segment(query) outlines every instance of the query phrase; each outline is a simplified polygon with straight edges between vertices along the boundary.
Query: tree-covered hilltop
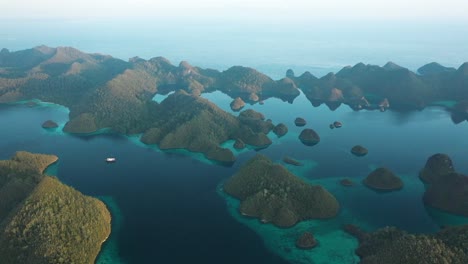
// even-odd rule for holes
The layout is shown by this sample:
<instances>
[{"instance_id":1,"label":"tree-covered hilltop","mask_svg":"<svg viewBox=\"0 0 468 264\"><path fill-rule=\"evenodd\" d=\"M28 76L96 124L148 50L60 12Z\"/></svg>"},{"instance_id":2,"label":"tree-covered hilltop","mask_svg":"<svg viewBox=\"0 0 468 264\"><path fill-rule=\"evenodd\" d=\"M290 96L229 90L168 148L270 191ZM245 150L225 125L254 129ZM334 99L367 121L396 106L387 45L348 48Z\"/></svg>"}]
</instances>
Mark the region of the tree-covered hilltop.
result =
<instances>
[{"instance_id":1,"label":"tree-covered hilltop","mask_svg":"<svg viewBox=\"0 0 468 264\"><path fill-rule=\"evenodd\" d=\"M70 121L65 127L65 131L73 133L90 133L106 127L123 134L143 133L155 122L154 117L158 104L151 100L156 93L166 94L171 91L182 90L194 95L217 90L224 92L234 98L240 97L244 101L252 103L271 97L275 97L291 102L300 94L300 88L315 107L325 102L331 109L335 109L342 103L348 104L354 109L420 109L434 101L451 100L459 102L468 101L468 62L456 70L433 64L421 68L421 76L393 63L388 63L382 67L360 63L352 67L348 66L337 73L318 78L307 72L296 78L292 70L288 70L285 78L276 81L252 68L235 66L221 72L216 70L195 67L184 61L177 66L173 65L165 58L158 57L147 60L136 57L126 61L99 54L87 54L70 47L53 48L41 46L31 49L13 52L3 49L0 53L0 103L22 100L37 99L62 104L70 109ZM462 114L462 121L468 117L461 106L453 110Z\"/></svg>"},{"instance_id":2,"label":"tree-covered hilltop","mask_svg":"<svg viewBox=\"0 0 468 264\"><path fill-rule=\"evenodd\" d=\"M198 96L189 94L184 91L180 91L171 95L160 104L155 110L154 115L154 121L143 135L141 141L147 144L157 144L162 149L172 149L183 148L191 151L204 153L207 158L224 163L232 163L235 159L234 154L228 149L218 146L222 143L230 139L234 140L239 139L246 143L255 147L264 147L270 145L272 142L266 135L273 127L272 123L265 121L265 117L261 114L252 110L247 110L240 113L238 117L224 111L214 104L205 99Z\"/></svg>"},{"instance_id":3,"label":"tree-covered hilltop","mask_svg":"<svg viewBox=\"0 0 468 264\"><path fill-rule=\"evenodd\" d=\"M43 178L43 172L47 166L57 161L58 157L51 155L38 155L26 152L19 151L9 160L0 160L0 222L8 215L10 211L17 207L32 191Z\"/></svg>"},{"instance_id":4,"label":"tree-covered hilltop","mask_svg":"<svg viewBox=\"0 0 468 264\"><path fill-rule=\"evenodd\" d=\"M249 83L261 83L260 94L263 88L269 96L298 95L298 90L290 83L282 81L275 82L268 77L252 69L241 67L239 72L236 67L223 73L213 70L194 67L186 62L181 62L179 66L174 66L167 60L161 57L145 60L135 57L127 62L100 54L87 54L70 47L52 48L42 46L24 51L10 52L4 49L0 54L0 102L11 102L20 100L37 99L61 104L70 108L70 122L64 127L65 131L73 133L87 133L94 132L102 128L110 128L118 132L128 134L145 132L154 121L154 110L158 105L151 100L156 92L165 93L176 90L184 90L195 95L205 91L221 90L231 95L239 94L246 98L258 98L256 86ZM234 85L234 90L224 84L231 78L238 78L240 85Z\"/></svg>"},{"instance_id":5,"label":"tree-covered hilltop","mask_svg":"<svg viewBox=\"0 0 468 264\"><path fill-rule=\"evenodd\" d=\"M57 161L57 157L52 155L34 154L26 152L18 152L9 160L0 160L0 255L1 263L9 264L18 263L46 264L55 263L94 263L103 242L109 236L111 216L104 203L94 198L85 196L72 188L60 183L58 179L42 174L46 167Z\"/></svg>"},{"instance_id":6,"label":"tree-covered hilltop","mask_svg":"<svg viewBox=\"0 0 468 264\"><path fill-rule=\"evenodd\" d=\"M468 217L468 176L455 171L451 158L447 154L437 153L428 158L424 168L420 171L419 178L425 183L426 189L423 198L424 203L429 206L434 207L447 212Z\"/></svg>"},{"instance_id":7,"label":"tree-covered hilltop","mask_svg":"<svg viewBox=\"0 0 468 264\"><path fill-rule=\"evenodd\" d=\"M404 231L394 227L388 227L382 228L370 233L367 233L354 226L349 225L344 228L359 239L359 246L355 253L361 257L361 263L370 264L381 264L420 263L437 264L442 263L461 264L468 263L468 225L445 228L434 234L410 234Z\"/></svg>"},{"instance_id":8,"label":"tree-covered hilltop","mask_svg":"<svg viewBox=\"0 0 468 264\"><path fill-rule=\"evenodd\" d=\"M308 184L301 179L291 173L282 165L273 163L270 159L265 156L259 154L242 166L239 171L228 180L224 185L224 191L229 194L241 200L239 211L245 215L258 218L263 222L271 222L276 225L282 227L290 227L300 221L310 219L317 218L321 219L334 217L339 211L339 204L334 196L321 186Z\"/></svg>"},{"instance_id":9,"label":"tree-covered hilltop","mask_svg":"<svg viewBox=\"0 0 468 264\"><path fill-rule=\"evenodd\" d=\"M47 167L58 160L58 157L53 155L47 155L43 154L39 155L30 153L25 151L19 151L9 160L0 160L0 175L8 175L12 173L16 175L24 175L28 176L32 174L42 174ZM8 179L7 177L3 178L2 176L2 180Z\"/></svg>"},{"instance_id":10,"label":"tree-covered hilltop","mask_svg":"<svg viewBox=\"0 0 468 264\"><path fill-rule=\"evenodd\" d=\"M252 68L238 66L234 66L221 73L218 79L215 83L215 88L229 95L234 98L238 96L247 101L254 102L271 97L277 97L292 102L300 93L294 82L288 78L286 78L276 81Z\"/></svg>"},{"instance_id":11,"label":"tree-covered hilltop","mask_svg":"<svg viewBox=\"0 0 468 264\"><path fill-rule=\"evenodd\" d=\"M421 109L435 101L451 100L456 101L462 101L468 99L468 63L461 65L459 69L447 68L435 63L428 64L420 68L419 75L405 68L390 62L382 67L375 65L366 65L362 63L345 67L336 74L331 73L318 79L308 72L296 77L290 69L287 74L305 94L315 107L325 102L332 110L344 102L356 110L365 109L379 109L384 110L390 106L394 109L400 110L413 109Z\"/></svg>"}]
</instances>

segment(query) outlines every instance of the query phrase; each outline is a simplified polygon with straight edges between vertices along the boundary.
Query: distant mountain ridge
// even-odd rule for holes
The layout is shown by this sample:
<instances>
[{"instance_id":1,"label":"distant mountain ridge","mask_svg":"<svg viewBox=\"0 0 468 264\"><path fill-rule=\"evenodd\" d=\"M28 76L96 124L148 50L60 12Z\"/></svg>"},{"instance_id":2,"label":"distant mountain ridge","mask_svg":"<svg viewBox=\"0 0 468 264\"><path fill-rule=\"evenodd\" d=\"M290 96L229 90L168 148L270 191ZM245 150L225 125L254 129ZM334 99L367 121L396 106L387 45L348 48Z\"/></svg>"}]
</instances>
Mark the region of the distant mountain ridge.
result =
<instances>
[{"instance_id":1,"label":"distant mountain ridge","mask_svg":"<svg viewBox=\"0 0 468 264\"><path fill-rule=\"evenodd\" d=\"M346 67L338 72L318 78L307 72L297 77L292 70L288 70L285 78L276 81L255 69L239 66L235 66L221 72L216 70L199 68L183 61L177 67L161 56L147 60L135 57L125 61L106 55L85 53L70 47L60 47L54 48L41 46L30 49L12 52L4 49L0 52L0 103L22 100L37 99L65 105L70 109L70 122L65 128L67 132L85 133L92 132L102 128L111 128L118 132L128 134L146 132L157 117L157 103L151 100L156 93L166 94L171 91L182 90L194 95L218 90L234 98L239 97L250 104L272 97L280 98L291 103L302 91L315 107L324 103L333 110L343 103L356 110L363 109L379 109L384 110L390 107L394 109L421 109L435 101L452 100L458 102L468 101L468 62L456 69L448 68L433 63L420 67L420 75L391 62L382 67L360 63Z\"/></svg>"},{"instance_id":2,"label":"distant mountain ridge","mask_svg":"<svg viewBox=\"0 0 468 264\"><path fill-rule=\"evenodd\" d=\"M425 65L421 67L417 70L418 73L422 75L437 74L447 72L452 72L457 70L455 68L442 66L442 65L436 62L432 62L430 63Z\"/></svg>"}]
</instances>

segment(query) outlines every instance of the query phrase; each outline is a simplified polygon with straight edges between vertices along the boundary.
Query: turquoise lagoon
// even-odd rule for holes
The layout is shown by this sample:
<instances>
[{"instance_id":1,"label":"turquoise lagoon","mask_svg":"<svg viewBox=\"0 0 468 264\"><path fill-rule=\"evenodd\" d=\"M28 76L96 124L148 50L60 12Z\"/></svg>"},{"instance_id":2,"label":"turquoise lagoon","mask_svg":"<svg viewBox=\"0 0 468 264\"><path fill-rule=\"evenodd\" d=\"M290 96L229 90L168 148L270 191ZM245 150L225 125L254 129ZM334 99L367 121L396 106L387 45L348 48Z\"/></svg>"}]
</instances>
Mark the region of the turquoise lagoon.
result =
<instances>
[{"instance_id":1,"label":"turquoise lagoon","mask_svg":"<svg viewBox=\"0 0 468 264\"><path fill-rule=\"evenodd\" d=\"M355 112L344 104L334 111L323 105L314 108L302 93L292 104L274 98L266 99L264 105L256 104L244 107L262 112L276 124L282 122L288 126L290 132L280 139L271 132L272 146L258 151L252 148L235 152L239 160L231 167L218 166L208 161L200 154L183 151L161 151L155 146L147 146L139 142L139 134L127 137L108 133L80 136L63 133L61 129L68 119L68 110L60 106L42 103L30 108L26 104L0 105L0 123L4 124L1 129L0 158L7 159L17 150L57 154L60 159L57 165L49 168L48 173L56 175L64 182L86 194L101 198L109 207L113 216L113 233L103 247L97 263L181 263L185 262L218 263L356 263L360 260L353 254L358 242L340 229L342 225L352 223L370 231L383 226L393 225L415 233L436 231L443 225L468 223L468 219L444 213L424 206L421 199L425 187L416 176L430 155L440 152L450 154L457 171L468 173L468 164L464 162L468 142L464 140L468 127L468 123L453 124L448 113L441 107L431 107L419 112L367 111ZM285 164L290 171L312 184L321 184L336 196L342 207L338 216L332 219L304 221L289 229L282 229L240 215L237 209L239 201L222 193L222 183L255 153L261 153L280 163L284 155L303 161L304 166L297 167ZM368 189L361 184L362 179L373 169L385 165L401 177L405 186L400 192L378 193ZM306 126L318 131L322 142L312 147L301 144L297 137L303 128L294 127L295 117L303 117L308 121ZM295 239L304 231L312 231L320 243L317 248L306 251L294 248ZM228 106L232 99L220 92L201 95L216 103L223 109L236 115ZM369 149L369 155L355 158L350 152L351 147L359 143ZM41 129L41 123L49 118L59 123L60 127L54 130ZM352 187L343 187L337 182L346 176L357 184ZM328 125L334 121L343 122L343 128L331 130ZM109 156L115 156L119 162L107 165L103 160ZM232 141L222 144L232 149ZM157 95L157 101L163 100L165 96Z\"/></svg>"}]
</instances>

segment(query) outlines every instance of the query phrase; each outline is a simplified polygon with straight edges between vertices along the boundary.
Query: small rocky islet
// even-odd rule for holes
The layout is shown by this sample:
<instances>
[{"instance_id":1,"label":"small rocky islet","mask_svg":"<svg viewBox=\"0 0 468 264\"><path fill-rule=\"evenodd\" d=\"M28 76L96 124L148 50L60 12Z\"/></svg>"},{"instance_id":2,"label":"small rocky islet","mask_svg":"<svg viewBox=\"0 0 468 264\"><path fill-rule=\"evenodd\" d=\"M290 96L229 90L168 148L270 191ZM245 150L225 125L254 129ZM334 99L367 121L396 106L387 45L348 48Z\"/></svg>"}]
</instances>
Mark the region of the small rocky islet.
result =
<instances>
[{"instance_id":1,"label":"small rocky islet","mask_svg":"<svg viewBox=\"0 0 468 264\"><path fill-rule=\"evenodd\" d=\"M387 168L383 167L380 167L371 172L363 181L364 185L372 189L379 191L394 191L403 188L403 183L400 178Z\"/></svg>"},{"instance_id":2,"label":"small rocky islet","mask_svg":"<svg viewBox=\"0 0 468 264\"><path fill-rule=\"evenodd\" d=\"M315 130L308 128L307 128L303 130L302 131L299 136L300 141L305 145L308 146L313 146L320 142L320 137Z\"/></svg>"},{"instance_id":3,"label":"small rocky islet","mask_svg":"<svg viewBox=\"0 0 468 264\"><path fill-rule=\"evenodd\" d=\"M59 125L55 122L51 120L49 120L45 121L42 125L42 127L46 129L51 129L59 127L57 126Z\"/></svg>"},{"instance_id":4,"label":"small rocky islet","mask_svg":"<svg viewBox=\"0 0 468 264\"><path fill-rule=\"evenodd\" d=\"M273 132L279 137L281 137L285 135L286 133L287 135L288 129L286 125L284 125L286 124L280 123L273 128Z\"/></svg>"},{"instance_id":5,"label":"small rocky islet","mask_svg":"<svg viewBox=\"0 0 468 264\"><path fill-rule=\"evenodd\" d=\"M305 250L314 248L315 247L318 245L318 241L314 238L313 234L309 232L305 232L296 240L295 244L297 248Z\"/></svg>"},{"instance_id":6,"label":"small rocky islet","mask_svg":"<svg viewBox=\"0 0 468 264\"><path fill-rule=\"evenodd\" d=\"M355 145L357 146L352 147L351 152L354 155L360 157L364 156L368 154L368 149L360 145Z\"/></svg>"},{"instance_id":7,"label":"small rocky islet","mask_svg":"<svg viewBox=\"0 0 468 264\"><path fill-rule=\"evenodd\" d=\"M344 125L340 122L338 121L333 122L330 126L330 127L333 126L333 128L340 128Z\"/></svg>"},{"instance_id":8,"label":"small rocky islet","mask_svg":"<svg viewBox=\"0 0 468 264\"><path fill-rule=\"evenodd\" d=\"M300 117L297 117L294 121L295 125L299 127L302 127L306 125L307 123L305 119Z\"/></svg>"}]
</instances>

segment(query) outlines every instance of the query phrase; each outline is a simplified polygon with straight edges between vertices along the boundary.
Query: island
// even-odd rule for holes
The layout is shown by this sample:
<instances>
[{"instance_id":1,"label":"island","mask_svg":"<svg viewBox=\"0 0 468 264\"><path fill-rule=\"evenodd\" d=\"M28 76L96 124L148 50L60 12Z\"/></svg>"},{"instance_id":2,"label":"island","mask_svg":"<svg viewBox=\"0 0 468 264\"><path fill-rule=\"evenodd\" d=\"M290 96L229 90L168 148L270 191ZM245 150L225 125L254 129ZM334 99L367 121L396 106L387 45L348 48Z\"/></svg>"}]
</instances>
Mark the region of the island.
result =
<instances>
[{"instance_id":1,"label":"island","mask_svg":"<svg viewBox=\"0 0 468 264\"><path fill-rule=\"evenodd\" d=\"M290 77L304 93L314 106L318 106L324 103L332 110L336 109L340 104L346 104L356 111L364 109L384 111L391 107L400 111L421 109L435 101L453 100L458 102L467 99L468 95L464 87L468 78L468 63L464 63L457 69L448 68L441 66L437 66L432 63L421 67L418 74L396 64L390 62L383 66L371 65L360 63L353 66L347 66L336 73L330 73L325 76L318 78L307 72L297 77Z\"/></svg>"},{"instance_id":2,"label":"island","mask_svg":"<svg viewBox=\"0 0 468 264\"><path fill-rule=\"evenodd\" d=\"M313 146L320 142L320 136L312 129L308 128L303 130L302 131L299 136L300 141L305 145L308 146Z\"/></svg>"},{"instance_id":3,"label":"island","mask_svg":"<svg viewBox=\"0 0 468 264\"><path fill-rule=\"evenodd\" d=\"M375 190L380 191L391 191L398 190L403 188L403 183L400 178L387 168L382 167L374 170L364 179L363 183L368 187Z\"/></svg>"},{"instance_id":4,"label":"island","mask_svg":"<svg viewBox=\"0 0 468 264\"><path fill-rule=\"evenodd\" d=\"M446 154L441 153L437 153L428 158L424 167L419 174L419 178L424 182L430 184L442 180L445 175L455 173L455 170L451 158Z\"/></svg>"},{"instance_id":5,"label":"island","mask_svg":"<svg viewBox=\"0 0 468 264\"><path fill-rule=\"evenodd\" d=\"M287 164L289 164L295 166L303 166L303 163L297 160L287 156L283 158L283 162Z\"/></svg>"},{"instance_id":6,"label":"island","mask_svg":"<svg viewBox=\"0 0 468 264\"><path fill-rule=\"evenodd\" d=\"M440 153L437 153L428 158L424 168L421 171L419 175L421 180L427 184L427 187L423 197L423 200L426 205L451 213L468 217L468 176L462 174L455 171L452 161L448 155Z\"/></svg>"},{"instance_id":7,"label":"island","mask_svg":"<svg viewBox=\"0 0 468 264\"><path fill-rule=\"evenodd\" d=\"M333 126L333 128L341 128L342 127L342 123L338 121L333 122L330 126L330 127Z\"/></svg>"},{"instance_id":8,"label":"island","mask_svg":"<svg viewBox=\"0 0 468 264\"><path fill-rule=\"evenodd\" d=\"M222 148L220 144L229 140L238 140L234 148L239 149L245 148L245 144L258 148L265 148L273 142L265 135L270 132L274 126L271 122L267 121L262 114L250 109L243 111L236 117L231 114L224 111L214 104L206 99L180 90L166 98L154 111L155 115L149 125L149 129L141 136L141 141L146 144L157 144L159 148L164 150L171 149L186 149L193 152L199 152L204 154L206 158L222 164L230 165L236 160L235 155L227 148Z\"/></svg>"},{"instance_id":9,"label":"island","mask_svg":"<svg viewBox=\"0 0 468 264\"><path fill-rule=\"evenodd\" d=\"M18 151L10 160L0 160L0 259L5 263L94 263L102 244L110 234L111 215L104 203L95 198L89 197L63 184L55 177L44 175L44 170L59 159L55 156Z\"/></svg>"},{"instance_id":10,"label":"island","mask_svg":"<svg viewBox=\"0 0 468 264\"><path fill-rule=\"evenodd\" d=\"M239 210L243 215L258 218L265 223L272 223L277 226L282 227L290 227L303 220L312 219L324 219L334 217L338 212L340 207L338 201L334 196L321 186L317 185L310 185L291 173L282 165L273 163L268 157L258 154L246 163L229 179L225 183L223 188L226 193L242 201Z\"/></svg>"},{"instance_id":11,"label":"island","mask_svg":"<svg viewBox=\"0 0 468 264\"><path fill-rule=\"evenodd\" d=\"M288 131L288 129L286 125L282 123L280 123L273 128L273 132L279 137L281 137L285 135Z\"/></svg>"},{"instance_id":12,"label":"island","mask_svg":"<svg viewBox=\"0 0 468 264\"><path fill-rule=\"evenodd\" d=\"M162 149L183 149L204 154L206 158L224 164L232 164L236 158L233 152L221 145L233 139L235 149L250 148L259 149L267 147L272 143L267 134L276 127L260 113L252 110L241 111L236 117L199 96L203 93L219 91L228 95L240 105L244 103L261 103L273 96L291 104L302 92L315 108L324 104L332 111L345 104L355 110L392 110L404 111L419 110L438 101L453 101L454 105L445 107L451 112L454 123L465 122L468 118L468 62L457 68L448 68L434 62L420 68L417 73L390 62L382 66L359 63L318 78L307 72L297 76L289 69L283 79L275 80L250 67L234 66L222 71L197 67L183 61L175 65L163 57L144 59L135 57L125 61L108 55L83 52L71 47L39 47L17 51L1 50L0 55L0 104L27 100L29 106L35 106L37 101L46 101L66 106L69 110L69 120L64 127L64 132L76 134L94 133L103 129L125 135L142 134L141 141L147 144L156 144ZM18 152L11 160L0 162L0 261L9 263L94 263L101 246L110 233L110 215L104 204L95 198L88 197L63 184L56 178L44 175L44 169L58 158L54 156ZM249 161L224 184L224 191L241 201L239 210L243 214L280 227L289 227L303 220L335 217L339 210L339 204L335 197L322 187L308 184L268 158L258 155ZM370 242L359 251L364 263L413 262L466 263L466 227L445 229L434 235L413 235L390 229L359 237L368 237ZM427 186L423 199L425 204L451 213L467 216L468 177L455 171L448 156L439 155L430 158L419 176ZM402 180L389 171L382 168L370 174L363 184L376 190L392 190L403 188ZM314 145L320 141L318 134L310 128L302 131L300 138L305 145ZM155 94L166 94L174 92L160 103L153 101ZM313 242L313 236L305 235L304 242ZM305 126L307 121L299 119L296 125ZM340 127L342 123L333 123L330 128ZM349 181L343 180L340 184L351 185ZM278 135L285 131L277 126Z\"/></svg>"},{"instance_id":13,"label":"island","mask_svg":"<svg viewBox=\"0 0 468 264\"><path fill-rule=\"evenodd\" d=\"M43 128L48 129L57 128L58 126L59 125L55 122L51 120L46 120L48 121L45 121L42 125Z\"/></svg>"},{"instance_id":14,"label":"island","mask_svg":"<svg viewBox=\"0 0 468 264\"><path fill-rule=\"evenodd\" d=\"M302 249L309 249L313 248L318 245L318 243L316 239L314 237L312 233L308 232L305 232L297 239L295 244L297 248Z\"/></svg>"},{"instance_id":15,"label":"island","mask_svg":"<svg viewBox=\"0 0 468 264\"><path fill-rule=\"evenodd\" d=\"M468 263L468 249L467 245L468 231L468 225L445 228L434 234L410 234L395 227L385 227L370 233L365 232L358 227L350 225L346 225L344 229L359 240L359 246L355 252L361 259L361 263L377 263L382 264L405 263L448 263L459 264Z\"/></svg>"},{"instance_id":16,"label":"island","mask_svg":"<svg viewBox=\"0 0 468 264\"><path fill-rule=\"evenodd\" d=\"M360 145L355 145L357 146L352 147L351 152L353 155L360 157L367 155L368 151L367 148L364 147Z\"/></svg>"},{"instance_id":17,"label":"island","mask_svg":"<svg viewBox=\"0 0 468 264\"><path fill-rule=\"evenodd\" d=\"M307 122L306 121L304 118L298 117L297 117L294 122L296 126L300 127L305 126Z\"/></svg>"},{"instance_id":18,"label":"island","mask_svg":"<svg viewBox=\"0 0 468 264\"><path fill-rule=\"evenodd\" d=\"M39 100L59 104L70 108L69 119L63 130L68 133L87 134L105 129L109 131L127 135L147 133L155 133L155 124L161 124L160 115L166 107L152 100L156 94L166 94L173 91L182 91L197 98L202 93L220 91L240 100L253 103L275 97L291 103L302 91L314 107L324 103L332 110L345 103L355 110L367 109L374 110L382 109L411 110L421 109L435 101L450 100L460 103L459 107L446 108L457 115L464 113L462 101L468 101L468 95L464 86L468 81L468 62L455 69L444 69L435 65L424 67L419 75L405 68L392 63L382 66L359 64L345 67L341 71L318 78L307 72L297 76L288 71L287 76L279 80L275 80L254 69L241 66L234 66L222 72L215 70L196 67L183 60L176 66L163 57L157 57L147 60L137 57L124 61L108 55L82 52L72 47L55 47L40 46L14 52L4 49L0 54L0 103L7 103L25 100ZM221 156L228 160L233 157L223 150L216 149L210 144L210 155ZM186 144L176 144L181 147L190 150ZM205 129L190 133L206 133ZM167 128L156 128L162 130Z\"/></svg>"}]
</instances>

